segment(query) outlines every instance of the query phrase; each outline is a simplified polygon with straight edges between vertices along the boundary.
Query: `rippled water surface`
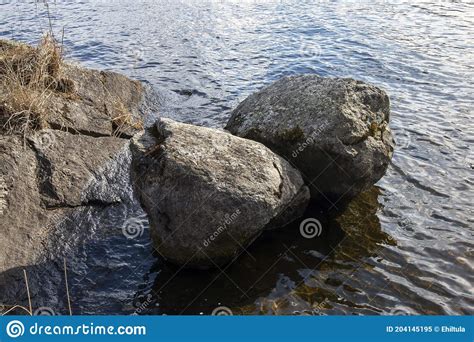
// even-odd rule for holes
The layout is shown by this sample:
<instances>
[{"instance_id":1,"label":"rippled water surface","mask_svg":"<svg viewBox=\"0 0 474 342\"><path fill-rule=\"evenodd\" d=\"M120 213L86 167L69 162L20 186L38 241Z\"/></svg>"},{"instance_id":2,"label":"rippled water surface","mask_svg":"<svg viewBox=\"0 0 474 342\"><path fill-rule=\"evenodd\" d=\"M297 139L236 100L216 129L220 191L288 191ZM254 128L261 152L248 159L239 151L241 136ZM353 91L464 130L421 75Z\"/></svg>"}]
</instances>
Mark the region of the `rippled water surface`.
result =
<instances>
[{"instance_id":1,"label":"rippled water surface","mask_svg":"<svg viewBox=\"0 0 474 342\"><path fill-rule=\"evenodd\" d=\"M121 228L125 219L144 215L135 203L83 213L81 221L76 220L73 233L63 234L54 247L56 251L67 250L74 313L209 314L218 306L227 306L235 313L290 314L474 314L473 168L472 147L474 132L473 118L474 5L464 2L316 1L58 1L50 6L51 22L58 37L63 26L67 57L90 67L117 71L150 83L158 92L161 105L160 115L211 127L223 127L232 109L249 94L284 75L304 73L357 78L383 87L390 94L392 105L391 127L399 145L386 175L374 188L353 201L343 213L321 215L316 208L308 208L307 216L320 218L324 232L319 238L306 239L299 234L299 221L287 228L262 237L235 262L224 269L205 272L183 270L164 264L152 251L147 231L140 237L130 241L123 236ZM19 1L2 1L0 5L0 37L34 43L49 26L44 5ZM63 298L49 298L64 281L44 264L34 300L63 312ZM60 271L62 262L52 262Z\"/></svg>"}]
</instances>

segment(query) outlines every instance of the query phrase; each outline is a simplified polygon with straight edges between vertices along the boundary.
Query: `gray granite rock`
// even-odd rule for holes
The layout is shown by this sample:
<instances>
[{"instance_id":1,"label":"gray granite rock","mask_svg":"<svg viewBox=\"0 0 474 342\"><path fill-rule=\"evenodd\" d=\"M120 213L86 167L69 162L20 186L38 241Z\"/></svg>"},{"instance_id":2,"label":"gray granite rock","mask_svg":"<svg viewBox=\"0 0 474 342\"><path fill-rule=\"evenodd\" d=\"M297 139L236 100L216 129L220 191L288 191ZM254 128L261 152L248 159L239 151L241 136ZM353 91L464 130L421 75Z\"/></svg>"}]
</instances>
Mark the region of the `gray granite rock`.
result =
<instances>
[{"instance_id":1,"label":"gray granite rock","mask_svg":"<svg viewBox=\"0 0 474 342\"><path fill-rule=\"evenodd\" d=\"M131 196L130 171L131 156L129 148L129 138L141 130L145 115L156 116L157 104L151 100L152 89L119 74L88 69L73 65L64 64L60 80L67 80L68 92L55 91L43 99L48 114L44 116L46 129L32 129L25 132L7 129L3 126L8 121L7 112L0 111L0 235L0 275L12 269L12 276L16 277L21 268L34 265L43 254L55 255L63 251L45 250L59 223L85 208L101 208L124 201ZM0 277L0 288L6 291L10 281ZM15 43L2 41L3 52ZM6 89L0 88L0 98L3 94ZM11 58L6 54L2 58Z\"/></svg>"},{"instance_id":2,"label":"gray granite rock","mask_svg":"<svg viewBox=\"0 0 474 342\"><path fill-rule=\"evenodd\" d=\"M360 81L338 78L325 78L314 75L302 75L283 78L248 97L233 111L226 127L232 134L261 142L283 157L300 170L310 190L313 199L329 202L330 206L352 197L376 183L385 173L392 156L394 144L391 132L388 126L390 109L389 97L383 90Z\"/></svg>"},{"instance_id":3,"label":"gray granite rock","mask_svg":"<svg viewBox=\"0 0 474 342\"><path fill-rule=\"evenodd\" d=\"M152 128L132 139L132 178L139 198L150 219L152 235L155 247L161 255L172 262L189 267L206 268L224 264L232 260L265 229L281 225L281 220L287 220L285 213L288 209L296 216L301 215L307 204L309 193L298 171L262 144L237 137L223 131L180 123L167 119L160 119Z\"/></svg>"},{"instance_id":4,"label":"gray granite rock","mask_svg":"<svg viewBox=\"0 0 474 342\"><path fill-rule=\"evenodd\" d=\"M34 151L27 146L24 146L21 138L13 136L0 136L0 179L2 183L2 192L0 216L0 271L34 262L35 258L41 253L41 244L47 233L48 212L43 210L37 180L37 161Z\"/></svg>"},{"instance_id":5,"label":"gray granite rock","mask_svg":"<svg viewBox=\"0 0 474 342\"><path fill-rule=\"evenodd\" d=\"M45 105L50 111L47 122L51 128L64 130L91 136L120 136L128 139L143 128L143 116L140 108L145 100L145 93L144 88L140 82L130 79L123 75L107 71L101 71L65 64L63 72L66 79L71 80L74 88L73 92L67 96L60 94L45 99Z\"/></svg>"},{"instance_id":6,"label":"gray granite rock","mask_svg":"<svg viewBox=\"0 0 474 342\"><path fill-rule=\"evenodd\" d=\"M72 207L94 203L110 204L120 202L120 188L117 189L114 178L100 185L96 185L109 165L115 165L115 170L121 167L116 158L128 150L129 140L112 137L92 137L84 135L77 135L55 130L48 129L39 131L29 138L33 148L35 150L40 169L39 185L43 202L46 207Z\"/></svg>"}]
</instances>

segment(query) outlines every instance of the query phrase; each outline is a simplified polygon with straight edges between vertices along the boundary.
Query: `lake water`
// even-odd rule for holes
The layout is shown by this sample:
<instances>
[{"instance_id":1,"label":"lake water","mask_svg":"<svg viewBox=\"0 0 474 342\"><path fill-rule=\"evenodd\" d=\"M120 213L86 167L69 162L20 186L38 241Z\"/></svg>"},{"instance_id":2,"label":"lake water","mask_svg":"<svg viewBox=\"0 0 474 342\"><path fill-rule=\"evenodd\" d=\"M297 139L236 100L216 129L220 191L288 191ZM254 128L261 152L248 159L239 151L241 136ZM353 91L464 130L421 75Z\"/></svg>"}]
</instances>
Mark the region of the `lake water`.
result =
<instances>
[{"instance_id":1,"label":"lake water","mask_svg":"<svg viewBox=\"0 0 474 342\"><path fill-rule=\"evenodd\" d=\"M61 277L62 261L53 260L55 255L67 254L73 312L85 314L210 314L216 307L225 306L235 314L474 314L473 144L474 138L474 62L474 3L444 1L410 2L392 1L57 1L49 6L53 30L59 38L63 27L67 58L89 67L117 71L150 83L157 91L161 105L160 115L191 123L220 128L224 126L232 108L257 89L285 75L306 73L357 78L382 87L389 93L392 105L391 126L398 144L387 174L374 188L353 201L343 213L321 215L316 208L310 208L306 214L322 221L323 235L308 240L300 235L297 222L283 230L263 236L234 263L221 270L203 272L183 270L165 264L153 252L146 229L143 235L132 240L125 238L121 228L129 217L141 217L146 228L146 219L134 201L107 210L87 209L75 223L74 234L62 234L46 261L31 268L35 304L49 306L59 313L66 313L63 295L56 290L64 285ZM50 25L44 4L24 1L0 1L0 37L35 43ZM24 293L17 296L19 301L25 300Z\"/></svg>"}]
</instances>

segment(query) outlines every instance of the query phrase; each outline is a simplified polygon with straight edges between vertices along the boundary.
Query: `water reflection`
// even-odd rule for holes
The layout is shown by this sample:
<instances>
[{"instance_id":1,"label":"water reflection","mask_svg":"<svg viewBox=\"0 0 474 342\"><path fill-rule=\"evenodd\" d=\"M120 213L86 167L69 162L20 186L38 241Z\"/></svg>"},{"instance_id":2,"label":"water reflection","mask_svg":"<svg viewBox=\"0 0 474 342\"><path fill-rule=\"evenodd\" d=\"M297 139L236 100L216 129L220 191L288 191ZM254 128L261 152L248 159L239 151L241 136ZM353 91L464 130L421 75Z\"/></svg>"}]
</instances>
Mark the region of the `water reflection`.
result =
<instances>
[{"instance_id":1,"label":"water reflection","mask_svg":"<svg viewBox=\"0 0 474 342\"><path fill-rule=\"evenodd\" d=\"M95 206L79 208L59 224L44 246L43 253L36 263L8 270L0 274L0 303L6 307L0 313L16 305L29 306L28 288L34 310L43 306L50 308L57 314L68 314L65 282L64 263L65 259L73 314L103 314L132 313L133 310L127 312L128 303L136 290L137 283L143 281L143 276L154 262L148 229L144 230L143 234L130 241L124 234L123 228L128 218L143 217L144 213L137 202L133 201L105 207ZM14 310L13 314L23 314L23 310ZM24 278L24 270L27 274L28 286Z\"/></svg>"},{"instance_id":2,"label":"water reflection","mask_svg":"<svg viewBox=\"0 0 474 342\"><path fill-rule=\"evenodd\" d=\"M280 230L266 232L233 263L221 269L209 271L201 271L182 269L158 262L150 273L156 273L156 280L152 286L136 294L137 303L150 294L156 304L149 307L146 313L183 314L211 314L212 310L219 306L229 307L235 314L250 313L293 313L311 309L313 304L318 304L328 299L334 301L339 297L338 288L342 287L350 291L351 285L344 285L341 279L345 272L352 272L363 265L365 259L375 256L382 245L387 244L395 245L393 239L382 231L376 213L379 207L377 199L379 190L374 188L351 202L342 214L321 212L316 204L311 204L305 214L305 218L317 218L323 227L321 236L306 238L301 235L299 227L303 218Z\"/></svg>"}]
</instances>

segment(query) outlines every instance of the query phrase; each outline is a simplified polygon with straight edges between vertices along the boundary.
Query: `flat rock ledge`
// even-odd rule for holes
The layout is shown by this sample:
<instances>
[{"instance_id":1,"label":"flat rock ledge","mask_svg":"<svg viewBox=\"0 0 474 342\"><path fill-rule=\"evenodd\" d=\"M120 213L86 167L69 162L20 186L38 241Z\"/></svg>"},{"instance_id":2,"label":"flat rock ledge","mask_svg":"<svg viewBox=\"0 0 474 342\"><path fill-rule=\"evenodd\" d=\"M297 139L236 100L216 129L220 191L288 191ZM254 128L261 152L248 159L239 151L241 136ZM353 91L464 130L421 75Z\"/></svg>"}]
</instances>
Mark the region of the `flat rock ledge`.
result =
<instances>
[{"instance_id":1,"label":"flat rock ledge","mask_svg":"<svg viewBox=\"0 0 474 342\"><path fill-rule=\"evenodd\" d=\"M225 128L237 136L261 142L299 169L310 189L312 199L331 206L337 206L372 186L384 175L392 157L394 142L389 126L390 105L389 98L384 91L372 85L348 78L325 78L314 75L301 75L283 78L248 97L234 110Z\"/></svg>"},{"instance_id":2,"label":"flat rock ledge","mask_svg":"<svg viewBox=\"0 0 474 342\"><path fill-rule=\"evenodd\" d=\"M115 73L93 70L65 64L61 74L69 81L73 91L67 94L60 91L53 91L50 96L44 99L48 114L45 118L44 128L20 132L4 128L9 118L3 109L10 105L6 100L0 104L0 234L0 273L9 270L17 270L37 263L45 252L45 248L57 225L76 210L89 206L104 206L116 204L129 197L131 193L129 169L131 158L128 139L142 130L142 118L156 108L150 108L150 89L136 81ZM20 45L14 43L0 40L0 62L9 57L8 50ZM5 292L10 279L2 274L0 281L0 293ZM0 86L0 98L5 99L9 89ZM25 49L33 48L21 45Z\"/></svg>"},{"instance_id":3,"label":"flat rock ledge","mask_svg":"<svg viewBox=\"0 0 474 342\"><path fill-rule=\"evenodd\" d=\"M149 216L154 247L165 259L185 267L204 268L220 266L234 259L267 228L279 227L288 218L288 211L293 218L302 214L309 200L309 192L299 172L287 162L260 143L236 137L223 131L176 122L169 119L159 119L155 125L132 139L132 178L138 197Z\"/></svg>"}]
</instances>

